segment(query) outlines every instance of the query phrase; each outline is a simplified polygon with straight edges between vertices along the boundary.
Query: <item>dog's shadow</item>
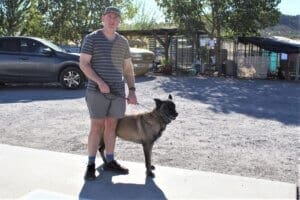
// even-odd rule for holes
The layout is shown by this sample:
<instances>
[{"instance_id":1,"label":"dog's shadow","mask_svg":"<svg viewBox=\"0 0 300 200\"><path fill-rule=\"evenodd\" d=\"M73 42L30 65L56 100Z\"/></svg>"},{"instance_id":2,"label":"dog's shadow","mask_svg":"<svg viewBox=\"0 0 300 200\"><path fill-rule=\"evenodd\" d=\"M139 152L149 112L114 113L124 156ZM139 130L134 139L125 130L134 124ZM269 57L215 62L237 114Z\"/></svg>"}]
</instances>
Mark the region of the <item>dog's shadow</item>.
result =
<instances>
[{"instance_id":1,"label":"dog's shadow","mask_svg":"<svg viewBox=\"0 0 300 200\"><path fill-rule=\"evenodd\" d=\"M100 174L95 181L85 181L85 182L80 192L79 196L79 200L85 200L90 199L88 200L113 199L163 199L163 200L167 199L164 194L162 190L156 185L152 178L146 177L144 184L127 183L114 183L112 180L113 176L118 176L111 172L104 171L100 166L97 170L98 170Z\"/></svg>"}]
</instances>

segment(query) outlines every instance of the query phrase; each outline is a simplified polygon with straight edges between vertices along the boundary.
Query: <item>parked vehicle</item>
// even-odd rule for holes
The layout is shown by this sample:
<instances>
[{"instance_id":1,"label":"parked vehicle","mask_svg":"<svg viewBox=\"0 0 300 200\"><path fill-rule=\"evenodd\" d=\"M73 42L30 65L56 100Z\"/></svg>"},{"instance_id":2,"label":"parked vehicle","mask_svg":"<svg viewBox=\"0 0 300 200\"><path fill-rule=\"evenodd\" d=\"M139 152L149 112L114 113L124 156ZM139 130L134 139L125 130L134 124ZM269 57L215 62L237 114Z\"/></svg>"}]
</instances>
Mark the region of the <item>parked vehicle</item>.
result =
<instances>
[{"instance_id":1,"label":"parked vehicle","mask_svg":"<svg viewBox=\"0 0 300 200\"><path fill-rule=\"evenodd\" d=\"M58 46L44 39L35 37L15 36L8 36L6 37L0 37L0 85L6 83L42 83L59 82L64 88L71 89L77 89L81 87L87 79L79 67L79 53L70 53ZM145 49L134 48L130 48L135 74L137 76L143 75L148 72L152 66L154 58L154 53Z\"/></svg>"},{"instance_id":2,"label":"parked vehicle","mask_svg":"<svg viewBox=\"0 0 300 200\"><path fill-rule=\"evenodd\" d=\"M130 49L132 60L133 63L135 76L139 76L144 75L153 67L155 56L153 52L146 49L140 48L136 48L130 47ZM80 52L80 47L74 47L66 46L65 49L67 49L68 52L72 52L75 53Z\"/></svg>"},{"instance_id":3,"label":"parked vehicle","mask_svg":"<svg viewBox=\"0 0 300 200\"><path fill-rule=\"evenodd\" d=\"M85 77L79 67L79 54L65 52L65 50L54 44L44 39L33 37L25 37L21 36L17 37L10 36L12 37L0 37L0 82L5 83L40 83L59 82L64 87L70 89L78 89L85 83Z\"/></svg>"},{"instance_id":4,"label":"parked vehicle","mask_svg":"<svg viewBox=\"0 0 300 200\"><path fill-rule=\"evenodd\" d=\"M154 58L154 54L153 52L146 49L136 48L130 48L130 50L132 58L132 64L133 62L135 76L138 76L145 75L153 65Z\"/></svg>"}]
</instances>

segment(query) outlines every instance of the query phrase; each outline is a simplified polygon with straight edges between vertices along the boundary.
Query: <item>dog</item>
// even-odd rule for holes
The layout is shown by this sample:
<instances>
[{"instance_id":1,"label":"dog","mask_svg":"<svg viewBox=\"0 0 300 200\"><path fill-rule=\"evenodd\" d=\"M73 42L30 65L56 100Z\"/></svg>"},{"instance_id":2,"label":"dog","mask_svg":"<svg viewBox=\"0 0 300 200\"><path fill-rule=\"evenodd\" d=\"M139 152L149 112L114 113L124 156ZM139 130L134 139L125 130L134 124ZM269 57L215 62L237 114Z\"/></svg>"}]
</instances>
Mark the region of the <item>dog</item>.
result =
<instances>
[{"instance_id":1,"label":"dog","mask_svg":"<svg viewBox=\"0 0 300 200\"><path fill-rule=\"evenodd\" d=\"M145 158L146 174L148 176L154 178L155 174L151 171L155 169L155 168L151 163L152 148L155 142L162 134L166 127L171 121L175 120L178 115L175 104L172 100L172 96L170 94L167 100L154 99L156 106L152 111L135 115L128 115L123 118L119 120L116 129L116 135L121 138L125 140L130 141L137 143L142 144ZM99 147L99 151L104 163L107 163L104 153L105 148L103 136L100 141Z\"/></svg>"}]
</instances>

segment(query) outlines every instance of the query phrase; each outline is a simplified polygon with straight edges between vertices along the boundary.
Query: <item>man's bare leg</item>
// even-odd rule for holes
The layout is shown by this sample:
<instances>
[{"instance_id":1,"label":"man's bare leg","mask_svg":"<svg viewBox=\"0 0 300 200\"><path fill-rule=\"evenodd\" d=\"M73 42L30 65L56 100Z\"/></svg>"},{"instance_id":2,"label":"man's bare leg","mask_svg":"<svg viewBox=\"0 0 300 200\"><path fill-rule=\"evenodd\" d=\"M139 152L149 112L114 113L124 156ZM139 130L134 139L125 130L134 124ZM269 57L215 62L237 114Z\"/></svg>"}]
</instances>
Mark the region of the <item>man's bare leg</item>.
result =
<instances>
[{"instance_id":1,"label":"man's bare leg","mask_svg":"<svg viewBox=\"0 0 300 200\"><path fill-rule=\"evenodd\" d=\"M105 170L113 171L119 173L124 174L128 174L129 170L124 167L123 167L119 164L118 164L114 158L114 152L116 140L116 128L118 120L119 119L113 118L107 118L106 117L105 122L104 139L106 155L106 159L108 162L104 167Z\"/></svg>"},{"instance_id":2,"label":"man's bare leg","mask_svg":"<svg viewBox=\"0 0 300 200\"><path fill-rule=\"evenodd\" d=\"M88 160L88 164L86 172L84 178L86 180L93 180L96 178L95 171L95 162L96 156L100 141L101 137L103 137L104 128L105 124L105 119L91 119L91 129L88 138L88 156L89 154Z\"/></svg>"}]
</instances>

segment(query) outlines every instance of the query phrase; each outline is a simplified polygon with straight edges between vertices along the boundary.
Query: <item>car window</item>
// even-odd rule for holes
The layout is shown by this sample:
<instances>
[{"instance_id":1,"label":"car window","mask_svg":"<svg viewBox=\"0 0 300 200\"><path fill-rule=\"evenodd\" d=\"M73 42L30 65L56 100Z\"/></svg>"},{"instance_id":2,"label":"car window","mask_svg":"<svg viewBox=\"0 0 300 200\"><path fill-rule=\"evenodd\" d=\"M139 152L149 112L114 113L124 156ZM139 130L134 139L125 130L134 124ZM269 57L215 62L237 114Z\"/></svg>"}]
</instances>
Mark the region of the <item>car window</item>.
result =
<instances>
[{"instance_id":1,"label":"car window","mask_svg":"<svg viewBox=\"0 0 300 200\"><path fill-rule=\"evenodd\" d=\"M39 42L34 40L28 39L21 39L20 45L21 47L21 52L24 53L43 54L42 53L42 49L45 49L46 47L46 46Z\"/></svg>"},{"instance_id":2,"label":"car window","mask_svg":"<svg viewBox=\"0 0 300 200\"><path fill-rule=\"evenodd\" d=\"M55 50L55 51L64 52L66 53L66 50L49 41L44 39L38 39L47 46Z\"/></svg>"},{"instance_id":3,"label":"car window","mask_svg":"<svg viewBox=\"0 0 300 200\"><path fill-rule=\"evenodd\" d=\"M14 39L10 39L10 38L8 39L4 39L0 40L0 51L11 52L19 52L20 50L20 44L19 40Z\"/></svg>"}]
</instances>

